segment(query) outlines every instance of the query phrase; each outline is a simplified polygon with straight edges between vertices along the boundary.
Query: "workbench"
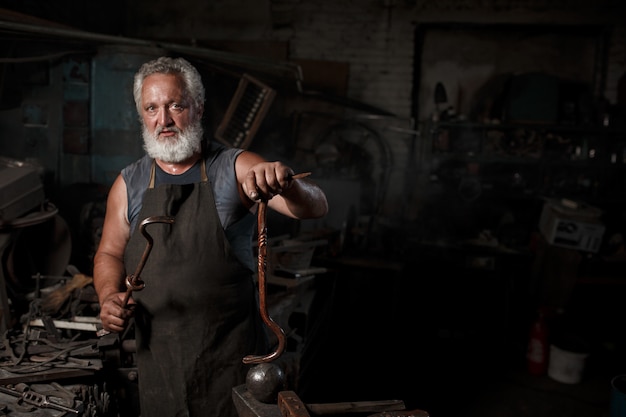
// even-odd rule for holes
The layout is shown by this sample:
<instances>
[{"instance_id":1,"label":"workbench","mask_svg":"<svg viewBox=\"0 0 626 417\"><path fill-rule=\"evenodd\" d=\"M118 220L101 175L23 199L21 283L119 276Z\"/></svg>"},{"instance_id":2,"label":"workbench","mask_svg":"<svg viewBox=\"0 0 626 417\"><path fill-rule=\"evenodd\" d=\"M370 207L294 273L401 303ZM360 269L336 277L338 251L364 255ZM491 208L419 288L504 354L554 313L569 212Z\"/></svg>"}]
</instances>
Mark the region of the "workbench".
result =
<instances>
[{"instance_id":1,"label":"workbench","mask_svg":"<svg viewBox=\"0 0 626 417\"><path fill-rule=\"evenodd\" d=\"M304 404L296 393L290 390L280 391L275 403L264 403L258 400L249 392L245 384L233 388L233 393L232 397L240 417L305 417L327 415L337 416L358 414L373 417L430 417L425 410L407 410L403 401L398 400L367 401L312 404Z\"/></svg>"}]
</instances>

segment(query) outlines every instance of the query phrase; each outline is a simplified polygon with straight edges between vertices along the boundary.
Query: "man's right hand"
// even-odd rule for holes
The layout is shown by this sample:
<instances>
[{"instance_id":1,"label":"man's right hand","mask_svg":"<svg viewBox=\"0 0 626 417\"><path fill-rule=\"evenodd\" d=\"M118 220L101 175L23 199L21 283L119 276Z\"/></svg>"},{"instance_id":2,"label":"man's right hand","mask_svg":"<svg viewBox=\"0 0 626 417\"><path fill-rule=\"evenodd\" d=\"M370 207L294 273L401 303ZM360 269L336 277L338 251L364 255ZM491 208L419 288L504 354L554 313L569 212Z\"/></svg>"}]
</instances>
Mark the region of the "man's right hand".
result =
<instances>
[{"instance_id":1,"label":"man's right hand","mask_svg":"<svg viewBox=\"0 0 626 417\"><path fill-rule=\"evenodd\" d=\"M134 305L134 301L131 297L128 301L128 305L124 307L125 292L118 292L109 295L102 300L100 304L100 318L104 330L111 332L120 332L125 329L129 319L133 316L134 310L128 307Z\"/></svg>"}]
</instances>

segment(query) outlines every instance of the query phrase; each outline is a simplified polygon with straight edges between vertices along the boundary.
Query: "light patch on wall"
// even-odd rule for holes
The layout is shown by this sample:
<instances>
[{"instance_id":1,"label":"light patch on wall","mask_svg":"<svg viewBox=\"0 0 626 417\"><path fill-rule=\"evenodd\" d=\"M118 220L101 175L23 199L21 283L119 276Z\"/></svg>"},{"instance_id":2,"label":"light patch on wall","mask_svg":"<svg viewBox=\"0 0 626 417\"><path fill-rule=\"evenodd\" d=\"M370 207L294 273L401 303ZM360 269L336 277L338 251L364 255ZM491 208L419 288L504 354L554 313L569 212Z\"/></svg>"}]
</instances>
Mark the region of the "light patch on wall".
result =
<instances>
[{"instance_id":1,"label":"light patch on wall","mask_svg":"<svg viewBox=\"0 0 626 417\"><path fill-rule=\"evenodd\" d=\"M593 84L597 71L596 58L602 35L596 30L574 31L554 26L543 30L529 26L523 27L475 26L462 28L452 25L446 27L442 25L425 29L419 59L420 73L419 120L428 119L435 112L434 89L438 82L442 82L447 91L449 103L457 113L471 117L477 105L496 98L490 95L498 93L502 86L498 85L486 97L485 86L494 84L494 80L501 80L503 85L511 75L542 73L573 82Z\"/></svg>"}]
</instances>

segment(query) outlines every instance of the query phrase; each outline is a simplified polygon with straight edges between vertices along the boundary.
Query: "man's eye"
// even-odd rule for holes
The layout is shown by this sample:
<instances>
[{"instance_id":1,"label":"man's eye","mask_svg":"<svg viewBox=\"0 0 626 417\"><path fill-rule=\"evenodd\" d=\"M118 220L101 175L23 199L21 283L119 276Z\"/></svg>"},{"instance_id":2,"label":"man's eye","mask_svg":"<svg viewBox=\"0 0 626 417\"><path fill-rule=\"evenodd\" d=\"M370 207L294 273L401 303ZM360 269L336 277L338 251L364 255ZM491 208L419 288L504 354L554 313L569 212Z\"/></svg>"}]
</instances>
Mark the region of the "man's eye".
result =
<instances>
[{"instance_id":1,"label":"man's eye","mask_svg":"<svg viewBox=\"0 0 626 417\"><path fill-rule=\"evenodd\" d=\"M181 104L177 103L174 103L169 107L173 110L180 111L184 110L184 108Z\"/></svg>"}]
</instances>

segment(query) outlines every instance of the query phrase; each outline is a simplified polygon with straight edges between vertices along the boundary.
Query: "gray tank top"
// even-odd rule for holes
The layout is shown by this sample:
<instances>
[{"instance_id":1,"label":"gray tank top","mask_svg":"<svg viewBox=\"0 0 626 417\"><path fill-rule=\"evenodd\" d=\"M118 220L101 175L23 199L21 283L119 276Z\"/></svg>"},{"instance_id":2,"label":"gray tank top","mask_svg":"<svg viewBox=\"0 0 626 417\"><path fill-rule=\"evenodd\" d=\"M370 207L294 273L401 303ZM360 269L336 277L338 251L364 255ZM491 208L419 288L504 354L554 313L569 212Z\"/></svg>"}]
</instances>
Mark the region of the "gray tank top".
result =
<instances>
[{"instance_id":1,"label":"gray tank top","mask_svg":"<svg viewBox=\"0 0 626 417\"><path fill-rule=\"evenodd\" d=\"M208 179L211 184L218 213L222 226L231 245L237 254L238 258L251 270L256 270L256 265L252 249L252 241L255 230L256 217L241 203L235 169L235 159L244 150L236 148L227 148L220 144L211 142L205 156L207 175ZM128 217L133 234L139 221L138 215L142 206L143 196L149 185L150 175L153 159L146 155L140 159L124 168L121 173L127 187L128 209ZM157 167L156 171L155 186L166 183L175 184L188 184L200 181L200 161L182 175L169 175Z\"/></svg>"}]
</instances>

